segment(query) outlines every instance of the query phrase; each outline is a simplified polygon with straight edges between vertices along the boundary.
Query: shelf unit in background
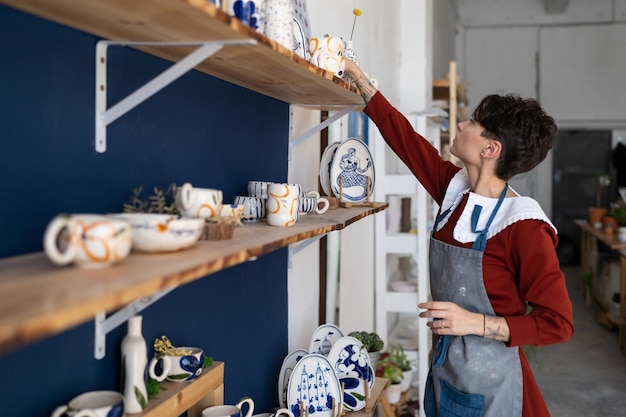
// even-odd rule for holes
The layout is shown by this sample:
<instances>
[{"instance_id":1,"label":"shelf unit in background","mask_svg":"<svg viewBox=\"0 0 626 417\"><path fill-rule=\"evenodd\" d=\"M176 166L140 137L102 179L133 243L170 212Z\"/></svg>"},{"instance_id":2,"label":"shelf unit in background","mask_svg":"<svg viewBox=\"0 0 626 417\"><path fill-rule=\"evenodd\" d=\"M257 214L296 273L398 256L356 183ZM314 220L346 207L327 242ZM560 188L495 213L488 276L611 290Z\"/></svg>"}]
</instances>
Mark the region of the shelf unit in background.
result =
<instances>
[{"instance_id":1,"label":"shelf unit in background","mask_svg":"<svg viewBox=\"0 0 626 417\"><path fill-rule=\"evenodd\" d=\"M441 153L444 159L453 160L458 166L459 162L455 157L450 155L449 150L451 136L456 130L457 123L468 119L469 104L465 85L458 79L457 65L456 61L451 61L449 65L449 72L446 79L441 79L433 80L433 97L434 105L448 112L448 130L441 132Z\"/></svg>"},{"instance_id":2,"label":"shelf unit in background","mask_svg":"<svg viewBox=\"0 0 626 417\"><path fill-rule=\"evenodd\" d=\"M437 208L432 199L414 176L386 144L377 128L373 126L371 130L373 139L372 144L373 153L377 163L377 186L374 197L376 201L387 201L391 198L411 198L411 218L415 219L413 231L396 233L391 223L398 220L399 208L389 206L385 216L374 217L375 229L375 259L376 331L385 341L387 347L400 343L416 360L416 372L413 380L418 381L419 398L423 398L424 392L423 383L426 379L428 368L428 357L431 341L425 322L417 322L418 302L426 301L429 295L429 267L428 254L429 234ZM397 292L390 289L395 258L399 256L410 256L416 266L416 279L417 291L409 292ZM415 130L430 141L435 148L439 148L439 124L435 123L425 116L413 114L407 116L412 122ZM416 324L414 338L405 334L405 324L411 321Z\"/></svg>"}]
</instances>

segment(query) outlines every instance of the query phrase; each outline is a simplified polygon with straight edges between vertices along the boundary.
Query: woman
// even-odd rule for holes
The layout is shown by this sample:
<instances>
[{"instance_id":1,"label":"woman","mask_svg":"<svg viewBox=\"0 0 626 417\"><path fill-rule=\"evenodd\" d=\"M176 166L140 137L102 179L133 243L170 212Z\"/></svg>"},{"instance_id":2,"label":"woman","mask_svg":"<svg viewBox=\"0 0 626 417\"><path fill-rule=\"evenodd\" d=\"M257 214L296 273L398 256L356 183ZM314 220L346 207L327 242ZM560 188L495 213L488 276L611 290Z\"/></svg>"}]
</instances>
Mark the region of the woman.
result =
<instances>
[{"instance_id":1,"label":"woman","mask_svg":"<svg viewBox=\"0 0 626 417\"><path fill-rule=\"evenodd\" d=\"M431 236L430 251L430 278L432 301L419 304L420 317L433 319L427 323L433 334L432 362L426 386L424 408L428 417L445 416L523 417L550 416L528 363L520 346L553 344L567 341L573 333L572 308L556 253L557 231L535 200L519 196L506 182L513 176L530 170L542 161L554 143L556 131L554 120L544 112L535 100L523 100L518 97L493 95L484 98L473 113L472 119L458 124L458 131L449 151L464 163L463 169L441 159L438 153L375 88L357 65L347 61L345 70L357 83L366 104L365 112L376 124L388 144L410 169L441 208Z\"/></svg>"}]
</instances>

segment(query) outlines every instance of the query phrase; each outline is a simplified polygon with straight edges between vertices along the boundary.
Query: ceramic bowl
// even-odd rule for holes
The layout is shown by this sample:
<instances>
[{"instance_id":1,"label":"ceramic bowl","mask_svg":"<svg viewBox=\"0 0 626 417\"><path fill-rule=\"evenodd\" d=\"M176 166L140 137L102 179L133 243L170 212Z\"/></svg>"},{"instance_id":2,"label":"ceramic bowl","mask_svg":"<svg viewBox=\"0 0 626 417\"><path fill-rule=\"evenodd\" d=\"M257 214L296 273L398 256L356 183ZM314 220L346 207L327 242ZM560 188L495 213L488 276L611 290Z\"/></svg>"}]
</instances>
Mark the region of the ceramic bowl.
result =
<instances>
[{"instance_id":1,"label":"ceramic bowl","mask_svg":"<svg viewBox=\"0 0 626 417\"><path fill-rule=\"evenodd\" d=\"M144 252L166 252L175 251L186 248L194 244L199 238L204 228L205 220L201 218L179 218L175 215L148 213L121 213L113 216L126 220L131 224L132 236L132 246L133 250Z\"/></svg>"}]
</instances>

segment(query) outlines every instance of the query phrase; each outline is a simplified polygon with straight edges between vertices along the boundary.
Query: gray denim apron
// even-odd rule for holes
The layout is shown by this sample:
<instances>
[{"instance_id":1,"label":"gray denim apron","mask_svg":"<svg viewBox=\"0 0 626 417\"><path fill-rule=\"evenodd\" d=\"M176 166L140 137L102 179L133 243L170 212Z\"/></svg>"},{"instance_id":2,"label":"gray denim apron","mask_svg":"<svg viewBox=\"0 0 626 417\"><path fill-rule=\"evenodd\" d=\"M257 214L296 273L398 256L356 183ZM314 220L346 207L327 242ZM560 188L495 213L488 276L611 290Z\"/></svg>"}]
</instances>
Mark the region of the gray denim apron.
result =
<instances>
[{"instance_id":1,"label":"gray denim apron","mask_svg":"<svg viewBox=\"0 0 626 417\"><path fill-rule=\"evenodd\" d=\"M522 413L522 380L521 365L517 347L508 347L502 342L484 338L480 335L452 336L448 335L440 336L433 334L433 350L431 354L431 367L425 387L424 409L427 417L447 417L451 416L466 417L520 417ZM476 205L472 214L472 231L480 234L470 249L455 246L430 238L430 283L433 300L453 302L466 310L491 316L495 315L484 286L482 267L483 254L488 230L508 190L507 184L484 229L479 231L476 227L482 206ZM445 217L447 211L438 217L436 224Z\"/></svg>"}]
</instances>

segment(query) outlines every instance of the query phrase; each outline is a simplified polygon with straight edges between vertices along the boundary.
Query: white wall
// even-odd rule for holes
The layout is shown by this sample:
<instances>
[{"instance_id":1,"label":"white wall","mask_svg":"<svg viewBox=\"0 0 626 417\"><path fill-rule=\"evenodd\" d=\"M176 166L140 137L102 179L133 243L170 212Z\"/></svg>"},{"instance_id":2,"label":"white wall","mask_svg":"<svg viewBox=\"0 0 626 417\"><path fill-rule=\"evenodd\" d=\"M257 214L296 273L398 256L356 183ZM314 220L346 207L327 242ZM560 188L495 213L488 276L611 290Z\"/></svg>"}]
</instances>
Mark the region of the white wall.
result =
<instances>
[{"instance_id":1,"label":"white wall","mask_svg":"<svg viewBox=\"0 0 626 417\"><path fill-rule=\"evenodd\" d=\"M319 37L326 34L349 39L354 19L353 8L360 8L363 14L357 18L353 41L362 68L373 78L377 79L381 89L389 100L403 112L409 113L425 109L430 101L432 73L431 42L432 18L432 0L387 0L383 2L374 2L362 0L314 0L307 3L312 36ZM339 325L347 331L359 329L374 330L373 220L364 219L341 233L341 254L340 321ZM292 267L289 272L289 349L308 348L311 335L317 326L319 290L318 243L292 257ZM289 169L289 181L311 184L308 189L316 188L319 165L319 139L314 137L294 149ZM319 111L308 115L306 110L296 109L292 123L293 135L306 130L319 116Z\"/></svg>"}]
</instances>

